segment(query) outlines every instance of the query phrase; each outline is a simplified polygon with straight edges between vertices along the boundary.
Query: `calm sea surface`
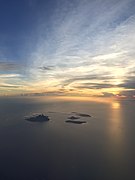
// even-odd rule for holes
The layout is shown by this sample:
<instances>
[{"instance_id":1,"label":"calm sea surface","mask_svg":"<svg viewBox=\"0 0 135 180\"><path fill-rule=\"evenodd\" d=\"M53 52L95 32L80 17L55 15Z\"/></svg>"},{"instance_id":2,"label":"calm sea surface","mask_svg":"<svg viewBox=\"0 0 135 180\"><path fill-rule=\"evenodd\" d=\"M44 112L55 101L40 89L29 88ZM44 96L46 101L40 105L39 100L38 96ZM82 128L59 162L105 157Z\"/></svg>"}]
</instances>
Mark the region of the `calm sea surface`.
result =
<instances>
[{"instance_id":1,"label":"calm sea surface","mask_svg":"<svg viewBox=\"0 0 135 180\"><path fill-rule=\"evenodd\" d=\"M31 98L27 97L23 98L1 98L0 101L0 180L125 180L135 180L135 101L118 101L102 102L70 100L62 100L45 97ZM87 121L87 123L82 125L76 124L66 123L67 118L72 111L93 115L89 118L80 118ZM35 123L24 120L24 117L34 113L43 113L49 116L51 120L47 122L40 123L36 122Z\"/></svg>"}]
</instances>

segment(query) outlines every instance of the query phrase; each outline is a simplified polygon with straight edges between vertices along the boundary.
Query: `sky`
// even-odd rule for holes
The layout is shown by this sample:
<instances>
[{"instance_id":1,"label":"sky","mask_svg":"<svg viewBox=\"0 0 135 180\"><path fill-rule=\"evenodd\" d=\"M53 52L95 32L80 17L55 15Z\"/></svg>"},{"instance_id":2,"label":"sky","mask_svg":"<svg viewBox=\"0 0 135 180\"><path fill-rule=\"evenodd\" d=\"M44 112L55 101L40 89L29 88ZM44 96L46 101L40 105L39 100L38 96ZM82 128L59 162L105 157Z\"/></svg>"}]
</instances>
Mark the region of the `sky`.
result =
<instances>
[{"instance_id":1,"label":"sky","mask_svg":"<svg viewBox=\"0 0 135 180\"><path fill-rule=\"evenodd\" d=\"M27 94L42 95L46 94L49 95L84 96L105 97L128 97L135 98L135 0L11 0L0 0L0 95L29 95Z\"/></svg>"}]
</instances>

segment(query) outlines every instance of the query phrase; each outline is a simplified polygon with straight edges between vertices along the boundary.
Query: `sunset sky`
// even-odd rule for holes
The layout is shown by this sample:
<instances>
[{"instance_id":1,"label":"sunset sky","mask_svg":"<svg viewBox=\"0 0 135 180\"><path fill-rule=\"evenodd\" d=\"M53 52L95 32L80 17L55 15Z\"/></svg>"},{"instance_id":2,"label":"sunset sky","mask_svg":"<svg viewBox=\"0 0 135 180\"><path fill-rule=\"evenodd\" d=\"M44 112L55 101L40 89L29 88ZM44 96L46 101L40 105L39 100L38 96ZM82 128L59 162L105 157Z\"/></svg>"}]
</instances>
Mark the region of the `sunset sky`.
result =
<instances>
[{"instance_id":1,"label":"sunset sky","mask_svg":"<svg viewBox=\"0 0 135 180\"><path fill-rule=\"evenodd\" d=\"M0 0L0 95L12 95L37 93L53 95L92 96L99 96L108 97L112 96L131 97L135 97L135 0Z\"/></svg>"}]
</instances>

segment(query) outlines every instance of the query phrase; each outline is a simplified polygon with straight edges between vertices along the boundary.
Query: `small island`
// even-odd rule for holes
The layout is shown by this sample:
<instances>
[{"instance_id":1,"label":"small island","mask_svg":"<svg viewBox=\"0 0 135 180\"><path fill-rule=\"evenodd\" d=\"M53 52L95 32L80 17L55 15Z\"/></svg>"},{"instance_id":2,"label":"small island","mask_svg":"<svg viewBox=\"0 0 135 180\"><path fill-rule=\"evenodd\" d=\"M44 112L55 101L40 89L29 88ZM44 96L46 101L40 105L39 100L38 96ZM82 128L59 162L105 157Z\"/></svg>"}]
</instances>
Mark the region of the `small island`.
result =
<instances>
[{"instance_id":1,"label":"small island","mask_svg":"<svg viewBox=\"0 0 135 180\"><path fill-rule=\"evenodd\" d=\"M34 115L27 117L25 117L25 120L33 122L43 122L51 120L49 118L49 117L43 114L36 114L38 115Z\"/></svg>"},{"instance_id":2,"label":"small island","mask_svg":"<svg viewBox=\"0 0 135 180\"><path fill-rule=\"evenodd\" d=\"M71 120L80 119L80 117L75 116L71 116L67 118Z\"/></svg>"},{"instance_id":3,"label":"small island","mask_svg":"<svg viewBox=\"0 0 135 180\"><path fill-rule=\"evenodd\" d=\"M91 115L82 113L74 112L71 113L78 115L76 116L85 117L91 117Z\"/></svg>"},{"instance_id":4,"label":"small island","mask_svg":"<svg viewBox=\"0 0 135 180\"><path fill-rule=\"evenodd\" d=\"M78 116L85 117L91 117L89 114L77 113Z\"/></svg>"},{"instance_id":5,"label":"small island","mask_svg":"<svg viewBox=\"0 0 135 180\"><path fill-rule=\"evenodd\" d=\"M68 123L81 124L86 123L86 121L76 120L67 120L64 122Z\"/></svg>"}]
</instances>

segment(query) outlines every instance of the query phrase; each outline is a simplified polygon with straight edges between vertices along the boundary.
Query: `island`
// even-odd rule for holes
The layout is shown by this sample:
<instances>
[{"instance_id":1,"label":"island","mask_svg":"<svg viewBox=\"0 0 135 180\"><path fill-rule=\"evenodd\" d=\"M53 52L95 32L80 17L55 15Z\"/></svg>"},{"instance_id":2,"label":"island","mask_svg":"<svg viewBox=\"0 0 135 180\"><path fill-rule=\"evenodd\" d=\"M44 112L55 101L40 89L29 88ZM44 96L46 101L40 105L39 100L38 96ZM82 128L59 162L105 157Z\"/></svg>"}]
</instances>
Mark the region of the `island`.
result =
<instances>
[{"instance_id":1,"label":"island","mask_svg":"<svg viewBox=\"0 0 135 180\"><path fill-rule=\"evenodd\" d=\"M85 117L91 117L89 114L77 113L78 116Z\"/></svg>"},{"instance_id":2,"label":"island","mask_svg":"<svg viewBox=\"0 0 135 180\"><path fill-rule=\"evenodd\" d=\"M72 116L68 117L68 119L75 120L76 119L80 119L80 117L75 116Z\"/></svg>"},{"instance_id":3,"label":"island","mask_svg":"<svg viewBox=\"0 0 135 180\"><path fill-rule=\"evenodd\" d=\"M35 114L37 115L28 116L30 117L25 117L25 120L33 122L43 122L51 120L49 118L49 117L43 114Z\"/></svg>"},{"instance_id":4,"label":"island","mask_svg":"<svg viewBox=\"0 0 135 180\"><path fill-rule=\"evenodd\" d=\"M74 112L71 113L78 115L76 116L85 117L91 117L91 115L82 113Z\"/></svg>"},{"instance_id":5,"label":"island","mask_svg":"<svg viewBox=\"0 0 135 180\"><path fill-rule=\"evenodd\" d=\"M86 121L76 120L67 120L64 122L68 123L81 124L86 123Z\"/></svg>"}]
</instances>

